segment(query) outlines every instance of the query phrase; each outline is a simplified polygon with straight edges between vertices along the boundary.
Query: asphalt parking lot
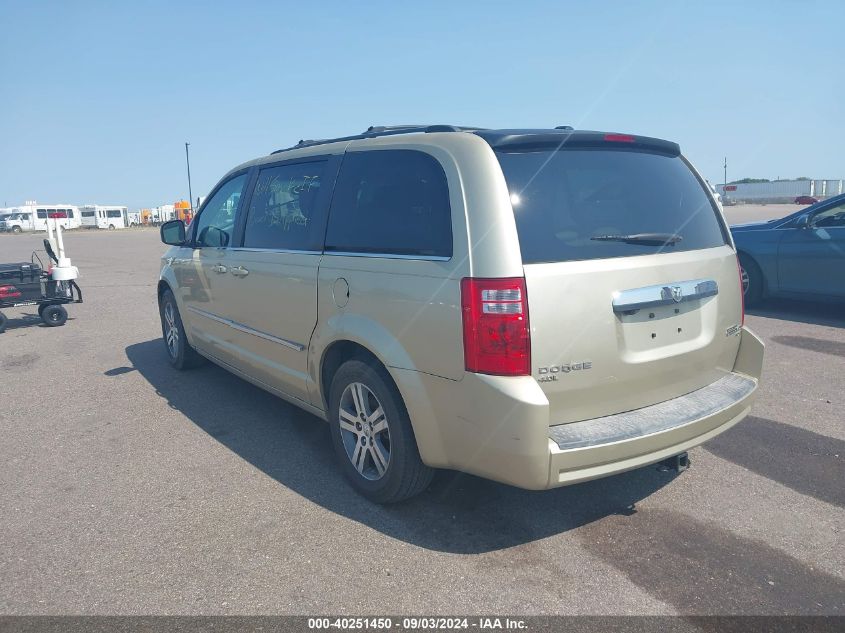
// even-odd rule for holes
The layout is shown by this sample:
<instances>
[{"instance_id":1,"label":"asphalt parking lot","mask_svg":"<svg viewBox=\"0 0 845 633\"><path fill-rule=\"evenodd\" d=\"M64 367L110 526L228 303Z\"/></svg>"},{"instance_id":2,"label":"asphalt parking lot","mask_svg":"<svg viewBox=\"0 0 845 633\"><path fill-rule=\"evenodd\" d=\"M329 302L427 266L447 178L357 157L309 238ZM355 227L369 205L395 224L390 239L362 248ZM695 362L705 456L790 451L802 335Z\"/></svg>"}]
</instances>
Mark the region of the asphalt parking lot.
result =
<instances>
[{"instance_id":1,"label":"asphalt parking lot","mask_svg":"<svg viewBox=\"0 0 845 633\"><path fill-rule=\"evenodd\" d=\"M43 328L34 309L7 310L11 322L0 347L0 614L423 614L845 614L845 310L841 307L774 301L748 314L746 323L767 342L763 385L751 418L692 453L693 468L677 476L651 467L607 479L546 492L527 492L464 475L441 473L423 496L393 508L373 506L353 494L335 467L326 424L212 365L182 374L168 367L160 337L155 291L161 246L155 229L66 233L67 251L80 270L86 303L68 308L72 319L63 328ZM0 235L0 261L27 261L43 235ZM783 210L733 207L726 211L733 222Z\"/></svg>"}]
</instances>

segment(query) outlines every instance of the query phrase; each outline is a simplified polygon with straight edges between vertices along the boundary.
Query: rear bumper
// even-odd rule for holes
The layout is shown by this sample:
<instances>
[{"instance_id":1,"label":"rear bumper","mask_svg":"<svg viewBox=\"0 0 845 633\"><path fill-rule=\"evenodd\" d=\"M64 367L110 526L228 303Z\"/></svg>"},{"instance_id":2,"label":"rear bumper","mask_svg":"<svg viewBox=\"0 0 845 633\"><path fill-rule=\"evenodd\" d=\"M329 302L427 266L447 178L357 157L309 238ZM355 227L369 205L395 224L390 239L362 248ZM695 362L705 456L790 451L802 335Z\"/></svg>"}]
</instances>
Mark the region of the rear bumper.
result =
<instances>
[{"instance_id":1,"label":"rear bumper","mask_svg":"<svg viewBox=\"0 0 845 633\"><path fill-rule=\"evenodd\" d=\"M580 482L632 469L662 460L687 450L704 442L733 426L748 414L757 385L757 380L737 373L732 373L710 385L675 399L626 413L550 428L549 449L550 456L549 487Z\"/></svg>"},{"instance_id":2,"label":"rear bumper","mask_svg":"<svg viewBox=\"0 0 845 633\"><path fill-rule=\"evenodd\" d=\"M602 477L648 465L693 448L728 429L748 415L762 370L763 344L750 330L742 328L739 350L733 371L714 383L684 396L648 407L611 416L549 427L548 402L532 377L506 379L470 374L459 382L423 376L425 399L417 395L406 400L423 460L431 466L453 468L526 489L546 489ZM408 393L403 384L409 377L398 371L397 383L404 395Z\"/></svg>"}]
</instances>

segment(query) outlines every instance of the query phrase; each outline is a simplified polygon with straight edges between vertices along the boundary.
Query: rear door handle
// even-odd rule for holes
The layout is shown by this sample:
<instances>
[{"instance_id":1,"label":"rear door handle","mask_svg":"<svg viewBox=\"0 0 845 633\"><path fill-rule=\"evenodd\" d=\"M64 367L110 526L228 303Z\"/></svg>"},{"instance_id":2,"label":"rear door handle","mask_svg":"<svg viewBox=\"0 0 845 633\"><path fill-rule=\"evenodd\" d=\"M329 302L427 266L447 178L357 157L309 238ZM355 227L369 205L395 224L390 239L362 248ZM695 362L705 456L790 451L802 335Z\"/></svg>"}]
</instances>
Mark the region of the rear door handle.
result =
<instances>
[{"instance_id":1,"label":"rear door handle","mask_svg":"<svg viewBox=\"0 0 845 633\"><path fill-rule=\"evenodd\" d=\"M231 269L231 273L237 277L244 277L249 274L249 270L241 266L239 266Z\"/></svg>"},{"instance_id":2,"label":"rear door handle","mask_svg":"<svg viewBox=\"0 0 845 633\"><path fill-rule=\"evenodd\" d=\"M227 272L227 267L219 264L212 267L212 270L218 274L222 274Z\"/></svg>"}]
</instances>

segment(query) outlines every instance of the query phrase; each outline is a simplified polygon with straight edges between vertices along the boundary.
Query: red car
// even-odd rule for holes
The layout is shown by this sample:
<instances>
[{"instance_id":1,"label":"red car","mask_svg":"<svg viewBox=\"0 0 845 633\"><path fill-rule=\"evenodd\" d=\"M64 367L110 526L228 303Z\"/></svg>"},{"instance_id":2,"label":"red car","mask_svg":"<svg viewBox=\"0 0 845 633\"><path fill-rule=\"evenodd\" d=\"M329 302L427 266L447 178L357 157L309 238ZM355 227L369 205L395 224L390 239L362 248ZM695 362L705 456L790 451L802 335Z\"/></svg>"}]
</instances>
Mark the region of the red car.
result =
<instances>
[{"instance_id":1,"label":"red car","mask_svg":"<svg viewBox=\"0 0 845 633\"><path fill-rule=\"evenodd\" d=\"M816 197L806 195L802 195L795 198L794 203L804 205L814 204L819 201Z\"/></svg>"}]
</instances>

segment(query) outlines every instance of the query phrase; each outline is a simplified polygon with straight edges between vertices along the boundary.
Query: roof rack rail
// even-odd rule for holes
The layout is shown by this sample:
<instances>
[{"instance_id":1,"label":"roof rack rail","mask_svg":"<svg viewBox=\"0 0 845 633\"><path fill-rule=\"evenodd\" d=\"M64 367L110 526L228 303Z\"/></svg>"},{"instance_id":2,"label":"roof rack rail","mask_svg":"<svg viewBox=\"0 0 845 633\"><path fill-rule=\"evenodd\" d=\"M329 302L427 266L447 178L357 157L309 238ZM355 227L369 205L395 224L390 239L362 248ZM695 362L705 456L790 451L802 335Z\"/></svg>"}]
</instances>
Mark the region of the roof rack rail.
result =
<instances>
[{"instance_id":1,"label":"roof rack rail","mask_svg":"<svg viewBox=\"0 0 845 633\"><path fill-rule=\"evenodd\" d=\"M411 133L459 132L464 131L476 131L484 128L474 127L465 127L449 125L397 125L395 126L371 126L364 132L360 134L327 139L308 140L302 139L295 145L291 147L277 150L271 153L275 154L296 149L335 142L348 141Z\"/></svg>"}]
</instances>

